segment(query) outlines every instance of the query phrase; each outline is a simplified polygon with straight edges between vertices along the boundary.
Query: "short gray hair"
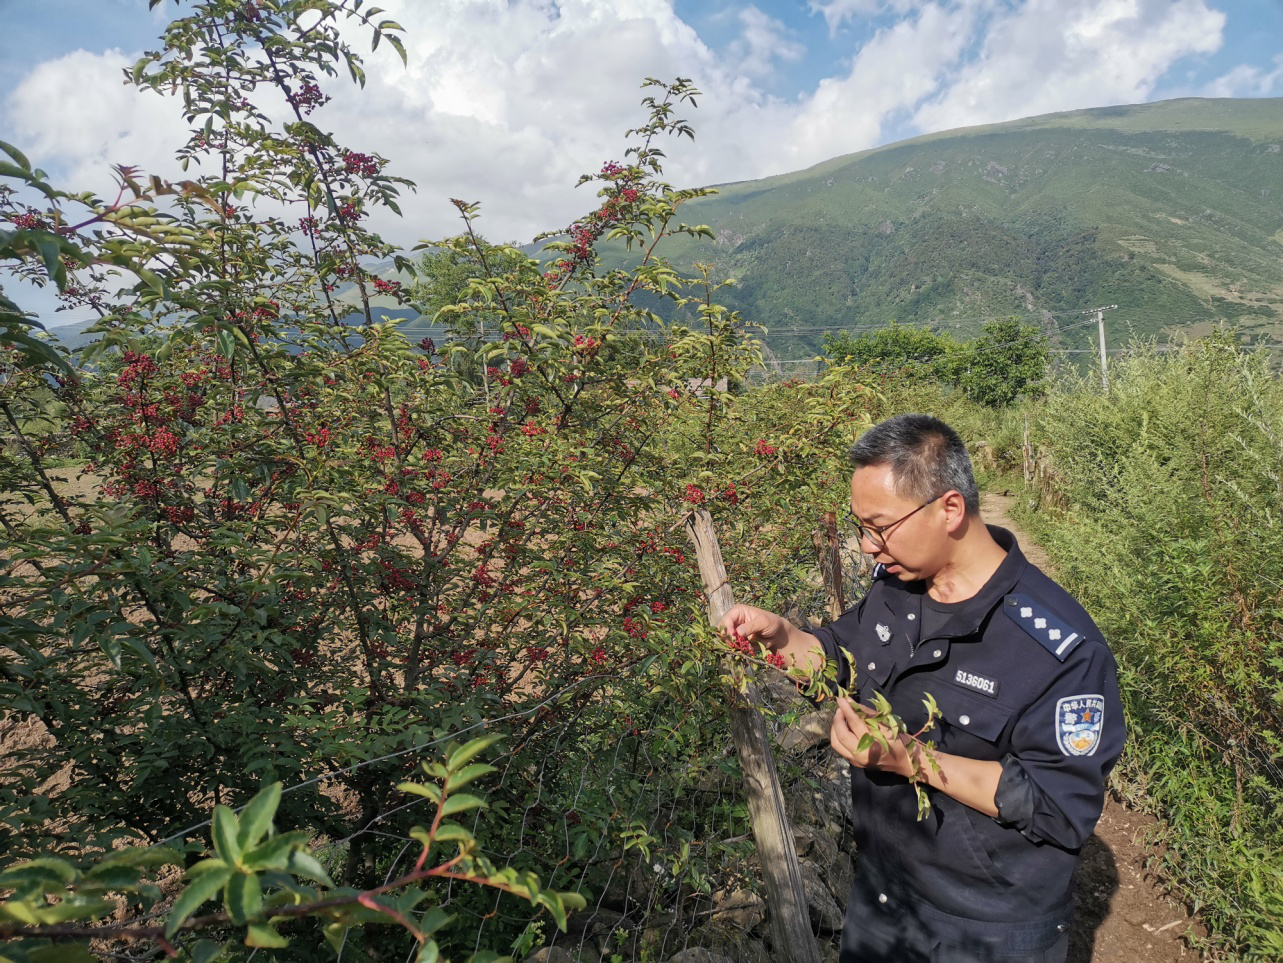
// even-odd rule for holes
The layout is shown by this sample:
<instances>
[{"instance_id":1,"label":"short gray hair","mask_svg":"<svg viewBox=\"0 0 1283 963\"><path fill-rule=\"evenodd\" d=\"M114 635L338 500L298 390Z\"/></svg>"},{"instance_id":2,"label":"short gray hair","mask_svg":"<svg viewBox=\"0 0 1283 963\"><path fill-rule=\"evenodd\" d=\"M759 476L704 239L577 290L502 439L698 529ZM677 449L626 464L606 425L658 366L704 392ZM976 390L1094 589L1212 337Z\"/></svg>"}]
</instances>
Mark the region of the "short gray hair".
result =
<instances>
[{"instance_id":1,"label":"short gray hair","mask_svg":"<svg viewBox=\"0 0 1283 963\"><path fill-rule=\"evenodd\" d=\"M979 515L979 492L975 481L970 457L964 444L957 432L938 418L923 414L901 414L878 423L861 436L849 453L856 468L885 465L889 467L897 494L912 500L925 502L954 489L963 496L967 514Z\"/></svg>"}]
</instances>

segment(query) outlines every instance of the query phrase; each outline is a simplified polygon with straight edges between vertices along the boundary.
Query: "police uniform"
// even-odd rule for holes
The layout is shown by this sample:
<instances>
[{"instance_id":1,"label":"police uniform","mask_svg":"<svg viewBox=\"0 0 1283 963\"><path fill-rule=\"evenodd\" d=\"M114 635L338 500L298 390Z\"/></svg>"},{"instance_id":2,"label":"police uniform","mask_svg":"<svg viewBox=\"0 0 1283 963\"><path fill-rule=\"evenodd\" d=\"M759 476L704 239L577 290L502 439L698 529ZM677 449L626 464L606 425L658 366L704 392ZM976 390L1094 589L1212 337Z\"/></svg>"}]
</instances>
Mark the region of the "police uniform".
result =
<instances>
[{"instance_id":1,"label":"police uniform","mask_svg":"<svg viewBox=\"0 0 1283 963\"><path fill-rule=\"evenodd\" d=\"M930 788L931 813L919 822L914 789L902 776L873 770L851 770L858 862L843 935L842 963L997 960L1062 961L1073 907L1074 876L1080 848L1090 836L1102 810L1106 776L1121 752L1125 734L1113 657L1087 614L1062 588L1025 559L1011 533L990 525L989 531L1008 555L977 596L952 606L933 606L922 582L907 582L876 572L872 588L860 603L831 624L814 630L828 658L839 665L839 682L865 705L880 691L912 732L925 722L924 696L933 696L943 716L924 736L945 753L1002 763L996 820ZM857 674L852 682L845 653L849 653Z\"/></svg>"}]
</instances>

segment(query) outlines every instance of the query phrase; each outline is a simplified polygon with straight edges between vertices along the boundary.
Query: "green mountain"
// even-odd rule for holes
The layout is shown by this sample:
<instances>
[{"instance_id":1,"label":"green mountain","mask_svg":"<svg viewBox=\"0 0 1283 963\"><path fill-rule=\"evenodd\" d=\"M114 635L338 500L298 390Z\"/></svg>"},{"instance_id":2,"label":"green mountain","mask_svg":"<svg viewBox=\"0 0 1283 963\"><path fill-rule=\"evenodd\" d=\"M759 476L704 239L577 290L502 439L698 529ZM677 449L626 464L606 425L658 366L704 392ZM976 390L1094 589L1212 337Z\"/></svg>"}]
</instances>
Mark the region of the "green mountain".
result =
<instances>
[{"instance_id":1,"label":"green mountain","mask_svg":"<svg viewBox=\"0 0 1283 963\"><path fill-rule=\"evenodd\" d=\"M798 173L718 186L719 194L682 208L683 220L711 226L716 242L674 241L667 254L679 266L711 261L718 276L738 279L738 287L721 291L721 300L772 331L767 342L783 356L813 352L824 330L899 323L925 324L971 337L987 318L1010 315L1037 318L1063 344L1085 344L1092 328L1078 312L1100 305L1118 304L1108 317L1111 332L1167 337L1225 319L1238 323L1249 336L1283 339L1283 98L1275 99L1191 99L1069 112L934 134L834 159Z\"/></svg>"}]
</instances>

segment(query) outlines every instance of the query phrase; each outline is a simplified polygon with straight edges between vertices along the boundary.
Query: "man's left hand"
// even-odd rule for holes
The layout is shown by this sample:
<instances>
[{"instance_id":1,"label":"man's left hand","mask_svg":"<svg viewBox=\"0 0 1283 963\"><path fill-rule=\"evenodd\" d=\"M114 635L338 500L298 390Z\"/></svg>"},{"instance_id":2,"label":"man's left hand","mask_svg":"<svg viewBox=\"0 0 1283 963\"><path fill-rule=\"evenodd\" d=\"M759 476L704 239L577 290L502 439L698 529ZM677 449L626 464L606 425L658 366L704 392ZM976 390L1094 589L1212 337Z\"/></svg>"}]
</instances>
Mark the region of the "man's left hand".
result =
<instances>
[{"instance_id":1,"label":"man's left hand","mask_svg":"<svg viewBox=\"0 0 1283 963\"><path fill-rule=\"evenodd\" d=\"M837 711L831 729L831 744L833 749L853 766L897 773L908 778L914 773L915 769L910 760L910 750L907 737L893 738L886 730L868 718L874 714L866 707L845 697L837 699ZM862 738L876 728L886 743L885 747L875 739L862 751L858 748Z\"/></svg>"}]
</instances>

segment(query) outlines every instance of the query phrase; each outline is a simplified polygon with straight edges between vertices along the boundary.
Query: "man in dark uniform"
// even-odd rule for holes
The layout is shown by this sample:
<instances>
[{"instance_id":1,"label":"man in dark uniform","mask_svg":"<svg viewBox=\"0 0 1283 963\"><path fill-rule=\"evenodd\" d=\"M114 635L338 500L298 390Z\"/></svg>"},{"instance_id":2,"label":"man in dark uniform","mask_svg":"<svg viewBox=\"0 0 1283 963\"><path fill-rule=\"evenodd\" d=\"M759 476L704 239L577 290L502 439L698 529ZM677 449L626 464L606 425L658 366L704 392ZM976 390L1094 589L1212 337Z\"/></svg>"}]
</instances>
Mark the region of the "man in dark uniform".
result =
<instances>
[{"instance_id":1,"label":"man in dark uniform","mask_svg":"<svg viewBox=\"0 0 1283 963\"><path fill-rule=\"evenodd\" d=\"M1066 957L1078 856L1101 814L1106 777L1121 752L1125 735L1114 660L1089 616L1064 590L1025 559L1010 532L983 524L969 456L956 431L929 415L904 415L882 422L863 435L852 451L851 506L865 551L877 561L872 588L859 604L830 625L806 633L775 614L743 605L730 610L722 626L816 669L831 659L850 698L839 699L830 743L851 764L858 864L842 937L841 963L961 963L968 960L1058 963ZM942 716L920 739L935 742L934 766L920 744L907 737L859 746L870 727L868 704L879 691L912 733L928 720L923 698L933 696ZM931 811L919 820L913 774L926 786Z\"/></svg>"}]
</instances>

